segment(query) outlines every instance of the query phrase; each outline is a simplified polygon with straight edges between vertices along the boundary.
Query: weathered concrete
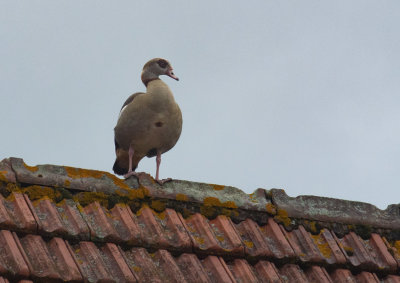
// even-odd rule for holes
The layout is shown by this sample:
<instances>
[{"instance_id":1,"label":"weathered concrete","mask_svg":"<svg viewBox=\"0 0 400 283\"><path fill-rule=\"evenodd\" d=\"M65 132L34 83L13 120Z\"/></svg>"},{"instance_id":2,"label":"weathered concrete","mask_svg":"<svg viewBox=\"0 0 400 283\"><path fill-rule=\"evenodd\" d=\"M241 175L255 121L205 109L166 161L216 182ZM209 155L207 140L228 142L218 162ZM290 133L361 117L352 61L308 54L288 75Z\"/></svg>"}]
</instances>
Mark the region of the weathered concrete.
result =
<instances>
[{"instance_id":1,"label":"weathered concrete","mask_svg":"<svg viewBox=\"0 0 400 283\"><path fill-rule=\"evenodd\" d=\"M11 167L11 163L10 158L5 158L7 159L3 159L0 163L0 181L15 183L16 183L16 177L14 172Z\"/></svg>"},{"instance_id":2,"label":"weathered concrete","mask_svg":"<svg viewBox=\"0 0 400 283\"><path fill-rule=\"evenodd\" d=\"M159 198L178 200L182 200L204 204L208 200L210 205L214 202L212 201L218 202L220 206L230 208L239 208L247 210L266 212L266 205L271 202L265 197L265 190L261 189L250 195L235 187L186 181L184 180L173 180L164 184L161 186L157 183L147 174L142 174L139 178L139 184L148 189L151 196Z\"/></svg>"},{"instance_id":3,"label":"weathered concrete","mask_svg":"<svg viewBox=\"0 0 400 283\"><path fill-rule=\"evenodd\" d=\"M23 159L10 157L11 169L14 171L18 182L26 184L33 184L54 187L60 187L72 190L95 192L114 193L116 190L138 188L138 183L133 179L126 183L114 175L107 172L70 167L66 166L46 165L29 166L25 164Z\"/></svg>"},{"instance_id":4,"label":"weathered concrete","mask_svg":"<svg viewBox=\"0 0 400 283\"><path fill-rule=\"evenodd\" d=\"M400 229L399 205L392 205L385 210L381 210L371 204L360 202L337 199L323 197L307 196L289 197L283 190L271 189L272 201L278 210L282 210L286 211L288 217L317 221L357 225L367 225L372 227L390 229Z\"/></svg>"},{"instance_id":5,"label":"weathered concrete","mask_svg":"<svg viewBox=\"0 0 400 283\"><path fill-rule=\"evenodd\" d=\"M316 221L320 227L331 228L344 234L353 229L351 225L363 225L362 229L369 231L373 228L390 230L394 233L400 233L400 206L395 204L391 205L385 210L381 210L370 204L366 203L322 197L308 196L289 197L283 190L274 189L270 190L258 189L252 194L247 194L235 187L178 180L173 180L161 186L149 175L141 172L138 177L131 177L125 180L119 178L107 172L62 166L50 165L27 166L22 159L10 157L0 162L0 182L7 183L18 183L24 185L40 185L49 187L66 189L74 195L84 192L93 193L104 193L103 198L111 199L108 203L112 204L122 201L131 201L152 203L154 209L162 210L170 206L183 214L199 212L212 219L221 213L230 217L235 221L241 221L249 217L261 224L266 224L268 217L272 216L286 227L301 224L307 227L309 221ZM90 196L85 196L87 202L91 200Z\"/></svg>"}]
</instances>

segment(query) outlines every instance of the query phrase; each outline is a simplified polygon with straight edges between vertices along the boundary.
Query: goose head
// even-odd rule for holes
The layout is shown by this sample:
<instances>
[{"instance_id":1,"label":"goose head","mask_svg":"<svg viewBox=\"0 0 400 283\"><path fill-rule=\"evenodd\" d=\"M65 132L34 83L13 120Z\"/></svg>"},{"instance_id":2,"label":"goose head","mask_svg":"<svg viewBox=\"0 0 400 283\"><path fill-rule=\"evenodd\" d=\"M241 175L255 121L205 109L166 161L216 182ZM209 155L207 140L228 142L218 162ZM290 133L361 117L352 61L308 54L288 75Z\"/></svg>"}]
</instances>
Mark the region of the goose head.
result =
<instances>
[{"instance_id":1,"label":"goose head","mask_svg":"<svg viewBox=\"0 0 400 283\"><path fill-rule=\"evenodd\" d=\"M166 75L178 81L180 79L173 74L173 69L171 65L167 60L160 58L154 58L149 61L144 65L141 76L142 82L147 86L148 82L157 79L162 75Z\"/></svg>"}]
</instances>

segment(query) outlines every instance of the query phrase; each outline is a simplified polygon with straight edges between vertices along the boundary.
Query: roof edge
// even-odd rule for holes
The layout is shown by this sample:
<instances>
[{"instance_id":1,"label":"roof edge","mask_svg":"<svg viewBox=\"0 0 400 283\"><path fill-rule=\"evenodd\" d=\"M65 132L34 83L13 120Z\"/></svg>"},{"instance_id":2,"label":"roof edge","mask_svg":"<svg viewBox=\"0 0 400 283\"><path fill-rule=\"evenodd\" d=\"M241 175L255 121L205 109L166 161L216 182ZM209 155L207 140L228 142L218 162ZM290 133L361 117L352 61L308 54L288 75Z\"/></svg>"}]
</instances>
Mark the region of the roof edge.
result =
<instances>
[{"instance_id":1,"label":"roof edge","mask_svg":"<svg viewBox=\"0 0 400 283\"><path fill-rule=\"evenodd\" d=\"M371 204L359 202L323 197L302 195L295 197L289 197L282 189L258 189L251 194L247 194L235 187L179 180L173 180L161 186L148 174L140 173L138 177L133 177L123 180L108 172L63 166L44 164L46 165L29 166L20 158L11 157L1 160L0 165L0 181L25 185L38 185L66 189L75 195L81 192L103 193L109 195L115 195L137 200L162 200L161 210L166 207L176 208L180 207L182 211L199 212L209 218L213 218L220 214L227 215L235 221L240 221L249 217L263 225L271 216L289 228L305 221L315 221L321 223L320 227L332 228L332 224L342 226L350 226L343 231L353 230L350 225L361 225L368 228L394 230L400 231L400 204L389 205L386 210L382 210Z\"/></svg>"}]
</instances>

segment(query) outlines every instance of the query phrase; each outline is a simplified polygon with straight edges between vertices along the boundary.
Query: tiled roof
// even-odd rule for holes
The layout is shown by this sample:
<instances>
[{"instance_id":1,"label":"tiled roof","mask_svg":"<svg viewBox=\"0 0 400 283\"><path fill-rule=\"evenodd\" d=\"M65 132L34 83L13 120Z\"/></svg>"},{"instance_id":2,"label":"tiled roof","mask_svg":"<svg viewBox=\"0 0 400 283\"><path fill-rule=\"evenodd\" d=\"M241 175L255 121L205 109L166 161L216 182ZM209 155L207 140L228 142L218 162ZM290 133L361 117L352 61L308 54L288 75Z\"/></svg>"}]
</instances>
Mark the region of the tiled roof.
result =
<instances>
[{"instance_id":1,"label":"tiled roof","mask_svg":"<svg viewBox=\"0 0 400 283\"><path fill-rule=\"evenodd\" d=\"M370 204L310 196L288 197L283 190L269 190L259 189L249 195L233 187L174 180L160 187L148 174L141 174L139 179L133 177L127 180L122 180L106 172L51 165L28 166L19 158L7 158L0 163L0 282L210 282L400 282L400 233L399 206L393 205L382 211Z\"/></svg>"}]
</instances>

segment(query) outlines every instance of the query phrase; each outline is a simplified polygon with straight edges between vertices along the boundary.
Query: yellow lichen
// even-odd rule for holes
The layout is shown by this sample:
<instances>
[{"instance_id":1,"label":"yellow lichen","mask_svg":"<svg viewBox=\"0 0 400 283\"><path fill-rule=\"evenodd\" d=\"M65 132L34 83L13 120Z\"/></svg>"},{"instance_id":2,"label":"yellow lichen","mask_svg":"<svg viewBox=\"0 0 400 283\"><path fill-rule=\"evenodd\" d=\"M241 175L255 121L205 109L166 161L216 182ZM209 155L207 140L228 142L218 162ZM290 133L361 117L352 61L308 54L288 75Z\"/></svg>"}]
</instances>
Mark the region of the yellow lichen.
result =
<instances>
[{"instance_id":1,"label":"yellow lichen","mask_svg":"<svg viewBox=\"0 0 400 283\"><path fill-rule=\"evenodd\" d=\"M208 197L204 199L203 204L206 206L224 207L229 208L237 208L237 205L232 201L227 201L222 203L218 198L212 197Z\"/></svg>"},{"instance_id":2,"label":"yellow lichen","mask_svg":"<svg viewBox=\"0 0 400 283\"><path fill-rule=\"evenodd\" d=\"M277 213L274 217L274 219L280 222L286 226L289 226L291 224L291 220L288 216L288 214L286 210L282 209L277 209Z\"/></svg>"},{"instance_id":3,"label":"yellow lichen","mask_svg":"<svg viewBox=\"0 0 400 283\"><path fill-rule=\"evenodd\" d=\"M152 200L151 203L151 208L152 208L157 211L160 212L165 210L166 204L163 202L159 200Z\"/></svg>"},{"instance_id":4,"label":"yellow lichen","mask_svg":"<svg viewBox=\"0 0 400 283\"><path fill-rule=\"evenodd\" d=\"M200 245L204 244L205 241L204 238L196 236L193 236L197 243L202 244Z\"/></svg>"},{"instance_id":5,"label":"yellow lichen","mask_svg":"<svg viewBox=\"0 0 400 283\"><path fill-rule=\"evenodd\" d=\"M267 203L266 205L266 209L267 213L274 215L276 214L276 207L271 203Z\"/></svg>"},{"instance_id":6,"label":"yellow lichen","mask_svg":"<svg viewBox=\"0 0 400 283\"><path fill-rule=\"evenodd\" d=\"M251 241L244 240L243 242L246 246L247 248L252 249L254 247L254 243Z\"/></svg>"},{"instance_id":7,"label":"yellow lichen","mask_svg":"<svg viewBox=\"0 0 400 283\"><path fill-rule=\"evenodd\" d=\"M233 210L225 208L222 208L221 210L221 214L227 216L227 217L231 217Z\"/></svg>"},{"instance_id":8,"label":"yellow lichen","mask_svg":"<svg viewBox=\"0 0 400 283\"><path fill-rule=\"evenodd\" d=\"M224 242L225 240L226 239L222 236L216 236L217 240L220 242Z\"/></svg>"},{"instance_id":9,"label":"yellow lichen","mask_svg":"<svg viewBox=\"0 0 400 283\"><path fill-rule=\"evenodd\" d=\"M143 204L142 204L140 208L136 213L137 216L140 216L141 215L143 210L147 208L149 208L149 206L145 203ZM154 210L150 209L153 213L153 214L157 214L156 213Z\"/></svg>"},{"instance_id":10,"label":"yellow lichen","mask_svg":"<svg viewBox=\"0 0 400 283\"><path fill-rule=\"evenodd\" d=\"M7 182L8 182L8 180L6 176L6 174L9 172L5 171L0 171L0 181Z\"/></svg>"},{"instance_id":11,"label":"yellow lichen","mask_svg":"<svg viewBox=\"0 0 400 283\"><path fill-rule=\"evenodd\" d=\"M140 272L141 271L141 267L137 266L134 266L132 267L135 272Z\"/></svg>"},{"instance_id":12,"label":"yellow lichen","mask_svg":"<svg viewBox=\"0 0 400 283\"><path fill-rule=\"evenodd\" d=\"M51 199L47 196L43 196L43 197L34 201L32 201L33 206L35 207L39 205L41 201L45 200L49 200Z\"/></svg>"},{"instance_id":13,"label":"yellow lichen","mask_svg":"<svg viewBox=\"0 0 400 283\"><path fill-rule=\"evenodd\" d=\"M311 221L308 223L310 228L311 232L315 234L316 233L318 232L317 225L316 227L316 223L315 221Z\"/></svg>"},{"instance_id":14,"label":"yellow lichen","mask_svg":"<svg viewBox=\"0 0 400 283\"><path fill-rule=\"evenodd\" d=\"M163 212L157 213L158 218L162 220L164 220L166 216L166 212L164 210Z\"/></svg>"},{"instance_id":15,"label":"yellow lichen","mask_svg":"<svg viewBox=\"0 0 400 283\"><path fill-rule=\"evenodd\" d=\"M39 167L38 169L38 166L30 166L24 163L23 162L24 167L28 170L34 173L34 172L38 171Z\"/></svg>"},{"instance_id":16,"label":"yellow lichen","mask_svg":"<svg viewBox=\"0 0 400 283\"><path fill-rule=\"evenodd\" d=\"M210 218L214 216L216 212L216 208L211 206L205 206L205 205L200 207L200 213L205 216L205 217Z\"/></svg>"},{"instance_id":17,"label":"yellow lichen","mask_svg":"<svg viewBox=\"0 0 400 283\"><path fill-rule=\"evenodd\" d=\"M125 197L129 199L129 200L142 199L143 199L147 196L149 196L149 191L148 189L144 187L141 187L137 189L127 188L129 189L119 189L115 191L116 194L121 197Z\"/></svg>"},{"instance_id":18,"label":"yellow lichen","mask_svg":"<svg viewBox=\"0 0 400 283\"><path fill-rule=\"evenodd\" d=\"M114 175L107 172L102 172L111 179L112 179L114 184L119 187L125 189L131 189L123 180L119 178Z\"/></svg>"},{"instance_id":19,"label":"yellow lichen","mask_svg":"<svg viewBox=\"0 0 400 283\"><path fill-rule=\"evenodd\" d=\"M213 185L213 189L219 191L220 190L224 190L225 186L223 185L219 185L213 184L212 187Z\"/></svg>"},{"instance_id":20,"label":"yellow lichen","mask_svg":"<svg viewBox=\"0 0 400 283\"><path fill-rule=\"evenodd\" d=\"M332 251L329 245L321 236L322 231L319 235L311 235L312 238L314 242L317 246L321 254L326 258L330 258L332 254Z\"/></svg>"},{"instance_id":21,"label":"yellow lichen","mask_svg":"<svg viewBox=\"0 0 400 283\"><path fill-rule=\"evenodd\" d=\"M68 166L64 166L65 170L67 173L68 177L73 178L71 179L86 178L97 178L95 179L101 178L104 174L105 172L95 170L91 170L79 168L70 167Z\"/></svg>"},{"instance_id":22,"label":"yellow lichen","mask_svg":"<svg viewBox=\"0 0 400 283\"><path fill-rule=\"evenodd\" d=\"M65 180L64 183L64 187L69 188L71 184L72 183L68 180Z\"/></svg>"},{"instance_id":23,"label":"yellow lichen","mask_svg":"<svg viewBox=\"0 0 400 283\"><path fill-rule=\"evenodd\" d=\"M201 214L209 218L215 216L215 214L220 210L217 210L217 208L221 208L221 214L223 214L227 216L232 216L233 211L228 209L228 208L232 209L236 209L237 208L236 204L232 201L227 201L222 203L218 198L212 197L208 197L204 199L203 204L200 208L200 210Z\"/></svg>"},{"instance_id":24,"label":"yellow lichen","mask_svg":"<svg viewBox=\"0 0 400 283\"><path fill-rule=\"evenodd\" d=\"M176 200L181 201L188 201L188 196L184 194L179 193L177 194L176 195Z\"/></svg>"},{"instance_id":25,"label":"yellow lichen","mask_svg":"<svg viewBox=\"0 0 400 283\"><path fill-rule=\"evenodd\" d=\"M73 200L80 203L83 206L85 206L96 201L100 203L102 206L107 207L108 207L108 200L109 196L102 192L81 192L73 196Z\"/></svg>"},{"instance_id":26,"label":"yellow lichen","mask_svg":"<svg viewBox=\"0 0 400 283\"><path fill-rule=\"evenodd\" d=\"M355 226L352 224L351 224L347 225L347 226L350 231L354 231L355 230Z\"/></svg>"},{"instance_id":27,"label":"yellow lichen","mask_svg":"<svg viewBox=\"0 0 400 283\"><path fill-rule=\"evenodd\" d=\"M182 213L182 215L185 219L191 216L192 214L192 212L188 209L184 207Z\"/></svg>"},{"instance_id":28,"label":"yellow lichen","mask_svg":"<svg viewBox=\"0 0 400 283\"><path fill-rule=\"evenodd\" d=\"M354 249L352 247L348 246L343 246L344 251L345 251L348 256L352 256L354 253Z\"/></svg>"},{"instance_id":29,"label":"yellow lichen","mask_svg":"<svg viewBox=\"0 0 400 283\"><path fill-rule=\"evenodd\" d=\"M11 193L14 192L21 192L21 188L16 184L12 183L7 183L6 188L7 191Z\"/></svg>"},{"instance_id":30,"label":"yellow lichen","mask_svg":"<svg viewBox=\"0 0 400 283\"><path fill-rule=\"evenodd\" d=\"M394 247L397 251L399 255L400 253L400 240L396 241L395 240Z\"/></svg>"}]
</instances>

